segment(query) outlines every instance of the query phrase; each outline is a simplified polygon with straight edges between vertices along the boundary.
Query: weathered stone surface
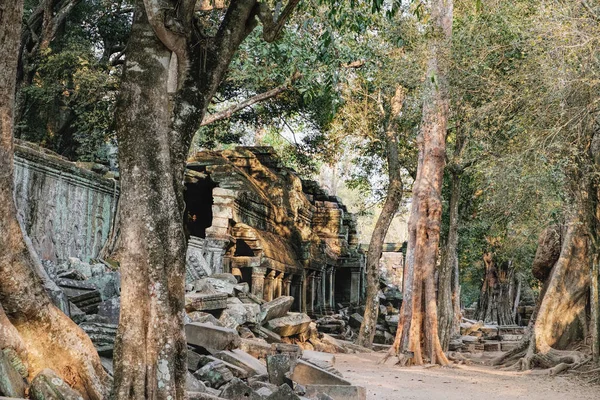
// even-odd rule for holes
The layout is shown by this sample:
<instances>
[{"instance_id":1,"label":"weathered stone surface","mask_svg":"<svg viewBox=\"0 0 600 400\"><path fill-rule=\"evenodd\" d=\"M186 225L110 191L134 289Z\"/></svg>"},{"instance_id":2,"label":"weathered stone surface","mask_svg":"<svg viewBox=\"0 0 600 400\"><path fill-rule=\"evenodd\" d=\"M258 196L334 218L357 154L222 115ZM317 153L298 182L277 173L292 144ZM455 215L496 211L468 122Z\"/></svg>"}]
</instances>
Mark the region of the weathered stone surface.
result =
<instances>
[{"instance_id":1,"label":"weathered stone surface","mask_svg":"<svg viewBox=\"0 0 600 400\"><path fill-rule=\"evenodd\" d=\"M185 295L185 307L188 312L197 311L218 310L227 308L227 294L221 293L209 294L211 293L189 293Z\"/></svg>"},{"instance_id":2,"label":"weathered stone surface","mask_svg":"<svg viewBox=\"0 0 600 400\"><path fill-rule=\"evenodd\" d=\"M71 388L53 371L49 369L43 369L33 380L30 387L30 397L35 400L82 400L83 398L79 393Z\"/></svg>"},{"instance_id":3,"label":"weathered stone surface","mask_svg":"<svg viewBox=\"0 0 600 400\"><path fill-rule=\"evenodd\" d=\"M359 329L363 321L363 316L357 313L355 313L351 315L349 320L349 324L352 328Z\"/></svg>"},{"instance_id":4,"label":"weathered stone surface","mask_svg":"<svg viewBox=\"0 0 600 400\"><path fill-rule=\"evenodd\" d=\"M312 364L302 360L298 360L291 375L292 380L302 385L349 385L351 383L342 378L324 370Z\"/></svg>"},{"instance_id":5,"label":"weathered stone surface","mask_svg":"<svg viewBox=\"0 0 600 400\"><path fill-rule=\"evenodd\" d=\"M74 322L78 324L84 321L85 319L86 314L81 310L74 304L71 302L69 302L69 316Z\"/></svg>"},{"instance_id":6,"label":"weathered stone surface","mask_svg":"<svg viewBox=\"0 0 600 400\"><path fill-rule=\"evenodd\" d=\"M265 359L270 354L274 354L275 350L271 346L271 345L259 339L241 339L240 349L245 352L254 357L258 359Z\"/></svg>"},{"instance_id":7,"label":"weathered stone surface","mask_svg":"<svg viewBox=\"0 0 600 400\"><path fill-rule=\"evenodd\" d=\"M97 313L99 304L101 303L102 299L100 292L95 285L86 281L81 281L69 279L57 279L56 282L58 285L67 296L69 300L73 303L80 309L87 314L93 314Z\"/></svg>"},{"instance_id":8,"label":"weathered stone surface","mask_svg":"<svg viewBox=\"0 0 600 400\"><path fill-rule=\"evenodd\" d=\"M215 354L214 357L234 365L247 371L249 376L256 375L261 375L267 373L267 368L256 358L239 349L235 349L231 351L222 351Z\"/></svg>"},{"instance_id":9,"label":"weathered stone surface","mask_svg":"<svg viewBox=\"0 0 600 400\"><path fill-rule=\"evenodd\" d=\"M307 397L313 397L317 398L318 393L322 393L327 395L334 400L366 400L366 388L360 386L344 385L306 385L305 388Z\"/></svg>"},{"instance_id":10,"label":"weathered stone surface","mask_svg":"<svg viewBox=\"0 0 600 400\"><path fill-rule=\"evenodd\" d=\"M289 354L291 358L296 359L300 357L302 352L302 349L296 344L283 343L279 343L273 345L277 354Z\"/></svg>"},{"instance_id":11,"label":"weathered stone surface","mask_svg":"<svg viewBox=\"0 0 600 400\"><path fill-rule=\"evenodd\" d=\"M238 333L234 330L209 324L197 323L193 322L185 326L185 331L188 343L197 346L207 349L222 350L231 349L239 347L240 341Z\"/></svg>"},{"instance_id":12,"label":"weathered stone surface","mask_svg":"<svg viewBox=\"0 0 600 400\"><path fill-rule=\"evenodd\" d=\"M335 357L333 354L317 351L303 350L301 358L306 361L310 362L316 365L323 364L327 365L330 367L335 367Z\"/></svg>"},{"instance_id":13,"label":"weathered stone surface","mask_svg":"<svg viewBox=\"0 0 600 400\"><path fill-rule=\"evenodd\" d=\"M97 287L100 292L102 300L106 300L120 295L120 272L115 271L113 272L104 272L103 274L95 276L87 280L87 282L93 284Z\"/></svg>"},{"instance_id":14,"label":"weathered stone surface","mask_svg":"<svg viewBox=\"0 0 600 400\"><path fill-rule=\"evenodd\" d=\"M118 325L114 324L94 322L84 322L79 325L89 336L100 355L107 356L112 356L117 329Z\"/></svg>"},{"instance_id":15,"label":"weathered stone surface","mask_svg":"<svg viewBox=\"0 0 600 400\"><path fill-rule=\"evenodd\" d=\"M121 304L120 301L120 297L115 297L104 301L99 305L98 310L98 315L102 316L107 318L108 322L112 324L118 325L119 321L120 313L120 308Z\"/></svg>"},{"instance_id":16,"label":"weathered stone surface","mask_svg":"<svg viewBox=\"0 0 600 400\"><path fill-rule=\"evenodd\" d=\"M279 386L290 381L286 376L286 374L290 372L292 365L292 360L289 354L275 354L267 357L267 367L269 378L270 383Z\"/></svg>"},{"instance_id":17,"label":"weathered stone surface","mask_svg":"<svg viewBox=\"0 0 600 400\"><path fill-rule=\"evenodd\" d=\"M186 375L186 382L185 387L186 391L197 392L205 392L208 390L207 389L204 383L200 381L192 374L188 371Z\"/></svg>"},{"instance_id":18,"label":"weathered stone surface","mask_svg":"<svg viewBox=\"0 0 600 400\"><path fill-rule=\"evenodd\" d=\"M224 384L232 380L234 376L232 372L226 367L225 363L219 360L217 360L207 364L198 370L193 373L194 377L211 387L218 389Z\"/></svg>"},{"instance_id":19,"label":"weathered stone surface","mask_svg":"<svg viewBox=\"0 0 600 400\"><path fill-rule=\"evenodd\" d=\"M7 347L2 350L4 355L8 361L17 372L24 378L28 378L28 365L26 361L21 358L17 352L13 348Z\"/></svg>"},{"instance_id":20,"label":"weathered stone surface","mask_svg":"<svg viewBox=\"0 0 600 400\"><path fill-rule=\"evenodd\" d=\"M200 392L196 392L188 391L186 392L187 398L187 400L222 400L222 398L215 394L211 393L210 392L211 388L207 388L208 391L206 393Z\"/></svg>"},{"instance_id":21,"label":"weathered stone surface","mask_svg":"<svg viewBox=\"0 0 600 400\"><path fill-rule=\"evenodd\" d=\"M49 152L42 152L26 142L18 141L15 147L14 195L18 213L38 255L43 259L58 263L65 261L71 256L75 255L85 262L97 256L109 234L120 189L114 180L105 179L93 172L79 168L75 164Z\"/></svg>"},{"instance_id":22,"label":"weathered stone surface","mask_svg":"<svg viewBox=\"0 0 600 400\"><path fill-rule=\"evenodd\" d=\"M13 366L3 351L0 351L0 395L11 397L25 397L26 386L23 378L19 372Z\"/></svg>"},{"instance_id":23,"label":"weathered stone surface","mask_svg":"<svg viewBox=\"0 0 600 400\"><path fill-rule=\"evenodd\" d=\"M238 378L233 378L229 383L225 385L220 394L220 397L230 400L262 400L262 397L258 394L250 387Z\"/></svg>"},{"instance_id":24,"label":"weathered stone surface","mask_svg":"<svg viewBox=\"0 0 600 400\"><path fill-rule=\"evenodd\" d=\"M273 332L266 328L261 326L260 328L259 326L259 334L269 343L281 343L281 336Z\"/></svg>"},{"instance_id":25,"label":"weathered stone surface","mask_svg":"<svg viewBox=\"0 0 600 400\"><path fill-rule=\"evenodd\" d=\"M267 400L300 400L300 397L293 391L291 387L286 384L282 384L284 385L279 386L277 390L265 399Z\"/></svg>"},{"instance_id":26,"label":"weathered stone surface","mask_svg":"<svg viewBox=\"0 0 600 400\"><path fill-rule=\"evenodd\" d=\"M235 287L238 283L233 283L227 280L219 279L210 277L208 278L204 278L217 292L226 294L229 296L234 296L235 292Z\"/></svg>"},{"instance_id":27,"label":"weathered stone surface","mask_svg":"<svg viewBox=\"0 0 600 400\"><path fill-rule=\"evenodd\" d=\"M287 316L273 319L267 322L266 327L272 331L283 337L287 337L305 332L309 327L312 320L309 316L303 313L289 313Z\"/></svg>"},{"instance_id":28,"label":"weathered stone surface","mask_svg":"<svg viewBox=\"0 0 600 400\"><path fill-rule=\"evenodd\" d=\"M210 278L214 279L218 279L224 281L225 281L234 285L235 285L239 284L235 276L229 273L215 273L210 276Z\"/></svg>"},{"instance_id":29,"label":"weathered stone surface","mask_svg":"<svg viewBox=\"0 0 600 400\"><path fill-rule=\"evenodd\" d=\"M290 296L281 296L269 302L265 303L260 306L260 322L264 323L276 318L280 318L285 316L289 312L294 300L294 298Z\"/></svg>"},{"instance_id":30,"label":"weathered stone surface","mask_svg":"<svg viewBox=\"0 0 600 400\"><path fill-rule=\"evenodd\" d=\"M212 314L200 311L193 311L187 314L190 320L190 322L195 322L215 325L218 326L222 326L222 323L213 315Z\"/></svg>"}]
</instances>

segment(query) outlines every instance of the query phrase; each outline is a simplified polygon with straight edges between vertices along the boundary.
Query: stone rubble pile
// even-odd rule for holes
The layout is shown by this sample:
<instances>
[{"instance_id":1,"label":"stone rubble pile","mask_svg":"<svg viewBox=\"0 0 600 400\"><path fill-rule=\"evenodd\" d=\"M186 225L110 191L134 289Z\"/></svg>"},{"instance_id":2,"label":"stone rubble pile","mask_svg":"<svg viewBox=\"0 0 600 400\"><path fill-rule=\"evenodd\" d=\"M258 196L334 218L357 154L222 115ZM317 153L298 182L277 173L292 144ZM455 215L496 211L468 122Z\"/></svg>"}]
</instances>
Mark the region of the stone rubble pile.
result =
<instances>
[{"instance_id":1,"label":"stone rubble pile","mask_svg":"<svg viewBox=\"0 0 600 400\"><path fill-rule=\"evenodd\" d=\"M509 351L519 345L525 332L525 327L516 325L508 325L486 324L481 321L476 321L464 318L463 317L460 329L461 336L452 338L449 344L449 350L464 353L472 353L476 354L486 352L490 352Z\"/></svg>"},{"instance_id":2,"label":"stone rubble pile","mask_svg":"<svg viewBox=\"0 0 600 400\"><path fill-rule=\"evenodd\" d=\"M317 326L307 314L290 312L294 298L289 296L282 296L267 302L251 294L246 283L239 283L232 274L215 274L188 285L185 302L187 316L185 329L188 343L188 371L186 387L190 399L239 399L270 400L307 399L362 400L367 398L365 388L351 385L335 367L335 354L365 350L349 343L345 343L317 330ZM59 298L61 307L89 335L99 354L103 365L109 374L113 373L112 359L120 307L120 275L105 263L90 264L71 258L68 263L60 265L44 264L48 274L62 291L54 297ZM77 400L81 396L49 369L41 371L27 386L27 368L11 349L0 351L0 396L24 398L27 392L31 399L42 400L60 398Z\"/></svg>"}]
</instances>

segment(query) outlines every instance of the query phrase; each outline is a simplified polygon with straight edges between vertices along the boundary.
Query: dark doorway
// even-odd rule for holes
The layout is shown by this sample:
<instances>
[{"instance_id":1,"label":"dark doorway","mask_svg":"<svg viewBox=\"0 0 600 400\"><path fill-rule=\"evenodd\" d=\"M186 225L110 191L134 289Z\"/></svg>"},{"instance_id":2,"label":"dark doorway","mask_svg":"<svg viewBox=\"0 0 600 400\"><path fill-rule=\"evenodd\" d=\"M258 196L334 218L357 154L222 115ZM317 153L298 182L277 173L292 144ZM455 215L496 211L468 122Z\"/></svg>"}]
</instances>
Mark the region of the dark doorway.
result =
<instances>
[{"instance_id":1,"label":"dark doorway","mask_svg":"<svg viewBox=\"0 0 600 400\"><path fill-rule=\"evenodd\" d=\"M190 235L202 238L206 238L206 229L212 225L212 221L213 215L212 210L213 200L212 191L217 185L209 178L200 180L196 183L186 185L185 197L186 207L186 214L185 214L187 229Z\"/></svg>"}]
</instances>

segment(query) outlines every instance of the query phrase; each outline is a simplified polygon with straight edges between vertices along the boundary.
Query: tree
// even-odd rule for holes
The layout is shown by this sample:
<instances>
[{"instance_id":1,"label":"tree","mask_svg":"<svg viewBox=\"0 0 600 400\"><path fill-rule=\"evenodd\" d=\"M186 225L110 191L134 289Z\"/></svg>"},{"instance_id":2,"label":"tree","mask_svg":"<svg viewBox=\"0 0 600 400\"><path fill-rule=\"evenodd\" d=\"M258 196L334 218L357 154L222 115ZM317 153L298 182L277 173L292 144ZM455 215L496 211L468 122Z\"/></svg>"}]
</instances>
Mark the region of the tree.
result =
<instances>
[{"instance_id":1,"label":"tree","mask_svg":"<svg viewBox=\"0 0 600 400\"><path fill-rule=\"evenodd\" d=\"M237 49L250 32L257 26L257 19L261 20L263 38L268 41L276 39L299 0L291 0L275 18L266 4L251 0L233 0L226 9L195 13L195 1L145 0L135 2L135 13L117 108L117 133L122 184L120 206L121 236L117 250L122 272L121 318L115 345L115 394L117 399L183 399L185 394L186 360L186 345L183 328L185 258L186 242L183 227L183 177L188 149L209 105ZM219 13L218 25L215 29L211 24L213 11Z\"/></svg>"},{"instance_id":2,"label":"tree","mask_svg":"<svg viewBox=\"0 0 600 400\"><path fill-rule=\"evenodd\" d=\"M426 359L431 363L446 365L448 361L441 346L438 335L438 321L434 278L439 242L442 206L441 199L442 182L445 160L445 146L449 107L449 96L447 82L447 77L452 31L453 5L451 1L436 0L431 2L431 24L428 45L427 71L424 84L423 103L423 112L418 143L419 153L416 179L413 185L413 193L409 223L409 235L405 271L405 288L396 339L391 352L402 350L402 357L408 356L408 363L422 365Z\"/></svg>"},{"instance_id":3,"label":"tree","mask_svg":"<svg viewBox=\"0 0 600 400\"><path fill-rule=\"evenodd\" d=\"M22 1L13 2L2 0L0 4L0 46L3 56L0 60L0 282L0 333L8 332L10 341L22 355L26 353L30 374L34 375L44 368L51 368L68 381L88 399L104 399L108 394L108 377L101 364L93 344L83 331L54 305L45 290L41 277L36 268L42 268L35 254L27 244L17 218L17 213L13 198L13 170L14 139L13 135L14 99L20 30L23 8Z\"/></svg>"}]
</instances>

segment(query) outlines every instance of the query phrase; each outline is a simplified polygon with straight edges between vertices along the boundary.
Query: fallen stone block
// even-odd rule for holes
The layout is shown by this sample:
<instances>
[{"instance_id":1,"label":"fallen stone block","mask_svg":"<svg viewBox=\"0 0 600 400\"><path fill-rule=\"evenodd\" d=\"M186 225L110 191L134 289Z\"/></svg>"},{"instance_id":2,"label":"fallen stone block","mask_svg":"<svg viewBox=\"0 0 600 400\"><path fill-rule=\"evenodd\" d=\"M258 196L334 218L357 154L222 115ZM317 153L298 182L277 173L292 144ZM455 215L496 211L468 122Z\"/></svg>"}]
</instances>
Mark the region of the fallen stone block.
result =
<instances>
[{"instance_id":1,"label":"fallen stone block","mask_svg":"<svg viewBox=\"0 0 600 400\"><path fill-rule=\"evenodd\" d=\"M259 339L246 339L242 338L240 343L239 349L258 359L265 359L270 354L274 354L275 352L271 345L264 341Z\"/></svg>"},{"instance_id":2,"label":"fallen stone block","mask_svg":"<svg viewBox=\"0 0 600 400\"><path fill-rule=\"evenodd\" d=\"M266 328L261 326L260 328L259 326L259 335L269 343L281 343L281 336L273 332Z\"/></svg>"},{"instance_id":3,"label":"fallen stone block","mask_svg":"<svg viewBox=\"0 0 600 400\"><path fill-rule=\"evenodd\" d=\"M200 311L193 311L187 314L187 315L191 322L195 322L215 325L218 326L222 326L221 322L213 315L209 313Z\"/></svg>"},{"instance_id":4,"label":"fallen stone block","mask_svg":"<svg viewBox=\"0 0 600 400\"><path fill-rule=\"evenodd\" d=\"M107 318L108 322L112 324L118 325L120 316L120 297L116 297L106 300L99 304L98 311L98 315L102 316Z\"/></svg>"},{"instance_id":5,"label":"fallen stone block","mask_svg":"<svg viewBox=\"0 0 600 400\"><path fill-rule=\"evenodd\" d=\"M292 360L289 354L275 354L267 357L267 369L270 383L279 386L290 381L286 376L290 371L292 367Z\"/></svg>"},{"instance_id":6,"label":"fallen stone block","mask_svg":"<svg viewBox=\"0 0 600 400\"><path fill-rule=\"evenodd\" d=\"M352 328L359 329L363 321L363 317L359 313L355 313L351 315L349 319L349 324Z\"/></svg>"},{"instance_id":7,"label":"fallen stone block","mask_svg":"<svg viewBox=\"0 0 600 400\"><path fill-rule=\"evenodd\" d=\"M216 395L210 393L198 392L187 391L186 393L187 397L185 397L189 400L223 400L222 398Z\"/></svg>"},{"instance_id":8,"label":"fallen stone block","mask_svg":"<svg viewBox=\"0 0 600 400\"><path fill-rule=\"evenodd\" d=\"M290 296L281 296L269 302L265 303L260 306L260 322L264 323L276 318L285 317L289 311L293 303L294 298Z\"/></svg>"},{"instance_id":9,"label":"fallen stone block","mask_svg":"<svg viewBox=\"0 0 600 400\"><path fill-rule=\"evenodd\" d=\"M79 400L83 398L80 393L79 393L70 387L53 371L49 369L44 369L38 373L31 383L29 394L32 400Z\"/></svg>"},{"instance_id":10,"label":"fallen stone block","mask_svg":"<svg viewBox=\"0 0 600 400\"><path fill-rule=\"evenodd\" d=\"M302 349L296 344L280 343L278 343L273 345L277 354L289 354L292 359L296 359L300 357L302 353Z\"/></svg>"},{"instance_id":11,"label":"fallen stone block","mask_svg":"<svg viewBox=\"0 0 600 400\"><path fill-rule=\"evenodd\" d=\"M250 387L238 378L234 378L228 383L224 387L221 392L219 396L222 398L230 400L262 400L262 396L258 394Z\"/></svg>"},{"instance_id":12,"label":"fallen stone block","mask_svg":"<svg viewBox=\"0 0 600 400\"><path fill-rule=\"evenodd\" d=\"M204 383L200 381L193 375L188 371L186 377L186 383L185 387L186 391L197 392L205 392L208 390L207 389Z\"/></svg>"},{"instance_id":13,"label":"fallen stone block","mask_svg":"<svg viewBox=\"0 0 600 400\"><path fill-rule=\"evenodd\" d=\"M261 363L258 359L239 349L235 349L231 351L222 351L215 354L214 357L226 362L234 365L247 371L249 376L266 374L267 370L266 366Z\"/></svg>"},{"instance_id":14,"label":"fallen stone block","mask_svg":"<svg viewBox=\"0 0 600 400\"><path fill-rule=\"evenodd\" d=\"M290 376L293 381L302 385L350 385L350 382L338 376L303 360L298 360Z\"/></svg>"},{"instance_id":15,"label":"fallen stone block","mask_svg":"<svg viewBox=\"0 0 600 400\"><path fill-rule=\"evenodd\" d=\"M227 294L223 293L217 293L213 294L209 293L189 293L185 295L185 307L187 312L198 311L216 310L225 309L227 306Z\"/></svg>"},{"instance_id":16,"label":"fallen stone block","mask_svg":"<svg viewBox=\"0 0 600 400\"><path fill-rule=\"evenodd\" d=\"M194 372L193 376L202 382L206 385L211 387L217 389L234 378L233 373L226 367L225 363L219 360L217 360L207 364L198 370Z\"/></svg>"},{"instance_id":17,"label":"fallen stone block","mask_svg":"<svg viewBox=\"0 0 600 400\"><path fill-rule=\"evenodd\" d=\"M25 382L21 374L17 371L3 351L0 351L0 395L12 397L17 397L21 398L25 396L26 386Z\"/></svg>"},{"instance_id":18,"label":"fallen stone block","mask_svg":"<svg viewBox=\"0 0 600 400\"><path fill-rule=\"evenodd\" d=\"M286 337L302 333L307 331L312 320L309 316L303 313L288 313L288 316L273 319L267 322L266 327L272 331L283 337Z\"/></svg>"},{"instance_id":19,"label":"fallen stone block","mask_svg":"<svg viewBox=\"0 0 600 400\"><path fill-rule=\"evenodd\" d=\"M266 400L300 400L300 397L293 391L291 387L286 384L282 384L284 385L279 386L277 390L267 397Z\"/></svg>"},{"instance_id":20,"label":"fallen stone block","mask_svg":"<svg viewBox=\"0 0 600 400\"><path fill-rule=\"evenodd\" d=\"M331 367L335 367L335 357L333 354L317 351L303 350L301 358L306 361L313 362L317 362L329 365Z\"/></svg>"},{"instance_id":21,"label":"fallen stone block","mask_svg":"<svg viewBox=\"0 0 600 400\"><path fill-rule=\"evenodd\" d=\"M319 393L325 394L334 400L366 400L366 388L360 386L346 385L305 385L306 397L317 398Z\"/></svg>"},{"instance_id":22,"label":"fallen stone block","mask_svg":"<svg viewBox=\"0 0 600 400\"><path fill-rule=\"evenodd\" d=\"M237 348L240 344L240 339L237 331L230 329L209 324L197 323L193 322L185 326L185 330L187 341L187 343L207 349L222 350Z\"/></svg>"}]
</instances>

